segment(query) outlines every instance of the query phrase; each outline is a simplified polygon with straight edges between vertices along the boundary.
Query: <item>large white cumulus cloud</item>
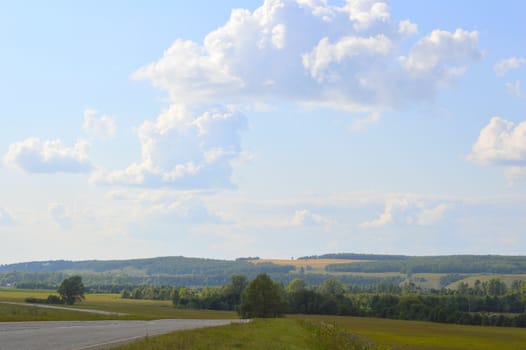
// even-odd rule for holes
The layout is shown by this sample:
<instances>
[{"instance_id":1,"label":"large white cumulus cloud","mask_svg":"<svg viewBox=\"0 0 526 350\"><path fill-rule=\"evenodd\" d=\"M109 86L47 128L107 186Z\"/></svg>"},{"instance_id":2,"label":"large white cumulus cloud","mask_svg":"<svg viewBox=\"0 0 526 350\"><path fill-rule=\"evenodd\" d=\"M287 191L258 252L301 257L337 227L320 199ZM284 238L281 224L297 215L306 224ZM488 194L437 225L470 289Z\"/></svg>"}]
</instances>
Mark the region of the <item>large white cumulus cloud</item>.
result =
<instances>
[{"instance_id":1,"label":"large white cumulus cloud","mask_svg":"<svg viewBox=\"0 0 526 350\"><path fill-rule=\"evenodd\" d=\"M133 164L124 169L113 171L107 171L99 170L92 175L92 182L106 184L148 186L172 186L180 189L191 188L219 188L232 186L230 179L232 168L231 162L237 159L241 155L240 138L240 131L247 125L245 116L233 108L223 107L210 108L203 112L186 105L173 105L159 115L155 121L145 121L137 130L142 150L141 161Z\"/></svg>"},{"instance_id":2,"label":"large white cumulus cloud","mask_svg":"<svg viewBox=\"0 0 526 350\"><path fill-rule=\"evenodd\" d=\"M482 57L478 45L478 33L459 29L454 32L436 30L420 39L405 54L402 49L408 37L417 33L417 25L407 20L396 21L392 18L387 3L370 0L349 0L342 6L319 0L268 0L253 12L243 9L233 10L230 18L225 25L208 34L202 43L177 39L159 60L143 67L134 73L134 78L149 80L155 86L167 91L172 101L237 102L247 99L283 99L356 111L374 111L398 107L416 99L429 99L437 88L463 72L467 64Z\"/></svg>"},{"instance_id":3,"label":"large white cumulus cloud","mask_svg":"<svg viewBox=\"0 0 526 350\"><path fill-rule=\"evenodd\" d=\"M415 102L431 99L438 88L447 85L464 72L467 65L481 57L477 32L460 29L453 32L437 30L418 38L418 26L407 19L393 19L386 2L371 0L350 0L336 4L327 0L266 0L257 10L234 9L224 25L209 33L201 43L177 38L158 60L142 67L133 74L133 78L150 81L155 87L167 92L171 106L154 121L146 121L136 130L142 147L141 160L119 170L98 170L92 176L93 183L157 187L168 186L180 189L222 188L231 186L232 162L241 156L240 131L246 123L245 117L230 107L208 107L220 105L226 106L267 105L280 101L366 113L370 116L353 124L353 129L362 130L369 124L378 122L382 111L404 107Z\"/></svg>"},{"instance_id":4,"label":"large white cumulus cloud","mask_svg":"<svg viewBox=\"0 0 526 350\"><path fill-rule=\"evenodd\" d=\"M472 148L472 152L467 159L483 164L514 165L526 165L526 122L516 124L499 117L493 117L488 124L482 129L478 138Z\"/></svg>"},{"instance_id":5,"label":"large white cumulus cloud","mask_svg":"<svg viewBox=\"0 0 526 350\"><path fill-rule=\"evenodd\" d=\"M526 179L526 121L517 124L499 117L493 117L485 127L481 131L478 138L472 147L472 153L467 156L468 160L484 165L497 165L506 167L505 172L506 177L512 182Z\"/></svg>"},{"instance_id":6,"label":"large white cumulus cloud","mask_svg":"<svg viewBox=\"0 0 526 350\"><path fill-rule=\"evenodd\" d=\"M474 31L470 32L458 28L454 33L440 30L435 30L429 35L418 41L411 49L408 57L399 57L403 67L414 76L419 77L430 78L435 77L437 81L446 80L456 75L463 73L464 69L463 62L477 59L481 57L481 53L478 47L478 32Z\"/></svg>"}]
</instances>

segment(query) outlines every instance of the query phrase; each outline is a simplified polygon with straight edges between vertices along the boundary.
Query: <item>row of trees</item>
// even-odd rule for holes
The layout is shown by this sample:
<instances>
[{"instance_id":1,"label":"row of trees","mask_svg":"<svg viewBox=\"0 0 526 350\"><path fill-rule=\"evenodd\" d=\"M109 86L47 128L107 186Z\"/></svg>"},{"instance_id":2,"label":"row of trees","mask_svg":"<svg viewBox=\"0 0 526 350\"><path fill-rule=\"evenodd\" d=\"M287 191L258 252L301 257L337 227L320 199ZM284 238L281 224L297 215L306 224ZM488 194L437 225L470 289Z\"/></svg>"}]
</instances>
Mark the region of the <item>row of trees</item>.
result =
<instances>
[{"instance_id":1,"label":"row of trees","mask_svg":"<svg viewBox=\"0 0 526 350\"><path fill-rule=\"evenodd\" d=\"M249 282L244 275L233 275L229 283L217 288L153 287L136 288L131 292L124 290L121 295L125 298L166 300L171 298L175 307L224 310L237 310L243 318L264 317L276 317L286 313L320 314L366 316L401 319L479 325L509 326L526 327L526 283L514 281L509 289L502 281L495 279L483 282L478 281L472 286L462 283L456 291L447 290L431 293L420 290L410 283L386 293L350 293L351 288L344 286L339 280L332 278L327 279L318 286L310 286L302 279L295 279L285 287L281 283L273 281L267 274L261 274ZM80 276L72 276L63 281L57 291L60 297L52 295L46 300L27 300L31 302L61 303L72 304L84 299L85 288Z\"/></svg>"},{"instance_id":2,"label":"row of trees","mask_svg":"<svg viewBox=\"0 0 526 350\"><path fill-rule=\"evenodd\" d=\"M509 288L506 283L497 278L493 278L489 280L482 282L480 280L476 280L472 287L467 283L462 281L458 284L456 289L456 293L463 295L484 296L500 296L508 294L526 294L526 283L520 280L514 280Z\"/></svg>"},{"instance_id":3,"label":"row of trees","mask_svg":"<svg viewBox=\"0 0 526 350\"><path fill-rule=\"evenodd\" d=\"M264 317L275 316L285 313L320 314L366 316L400 319L406 319L465 324L526 327L526 289L522 283L514 283L515 287L507 289L502 295L502 281L492 280L478 284L465 290L461 289L457 292L443 291L426 292L409 283L401 286L383 287L386 293L350 293L351 288L344 286L339 280L332 278L327 279L318 286L308 286L303 279L296 279L286 286L274 281L266 274L261 274L249 283L243 275L232 276L231 282L220 288L208 288L196 289L180 287L172 290L172 299L175 306L179 307L228 310L236 310L244 317ZM479 294L481 289L486 294Z\"/></svg>"}]
</instances>

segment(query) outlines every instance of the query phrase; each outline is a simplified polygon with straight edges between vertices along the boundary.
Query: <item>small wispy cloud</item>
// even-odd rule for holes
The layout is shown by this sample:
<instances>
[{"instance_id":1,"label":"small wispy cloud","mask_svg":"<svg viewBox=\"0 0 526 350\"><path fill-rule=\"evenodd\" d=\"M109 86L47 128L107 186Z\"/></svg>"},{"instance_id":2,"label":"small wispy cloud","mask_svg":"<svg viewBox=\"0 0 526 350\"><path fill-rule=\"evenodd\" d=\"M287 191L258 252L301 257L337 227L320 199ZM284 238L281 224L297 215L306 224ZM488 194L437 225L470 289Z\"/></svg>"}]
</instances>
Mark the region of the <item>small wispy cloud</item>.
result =
<instances>
[{"instance_id":1,"label":"small wispy cloud","mask_svg":"<svg viewBox=\"0 0 526 350\"><path fill-rule=\"evenodd\" d=\"M99 112L93 109L86 109L84 112L84 121L82 127L86 133L101 138L109 138L114 137L117 129L115 117L104 115L100 115Z\"/></svg>"},{"instance_id":2,"label":"small wispy cloud","mask_svg":"<svg viewBox=\"0 0 526 350\"><path fill-rule=\"evenodd\" d=\"M17 168L30 173L85 173L91 171L93 167L88 158L87 152L89 148L89 144L85 141L79 141L71 147L65 146L61 140L44 141L37 138L28 138L28 139L11 144L4 158L4 163L11 167Z\"/></svg>"},{"instance_id":3,"label":"small wispy cloud","mask_svg":"<svg viewBox=\"0 0 526 350\"><path fill-rule=\"evenodd\" d=\"M513 70L520 68L522 65L526 64L526 58L522 58L512 57L512 58L500 60L494 66L495 73L499 76L503 76L510 71Z\"/></svg>"},{"instance_id":4,"label":"small wispy cloud","mask_svg":"<svg viewBox=\"0 0 526 350\"><path fill-rule=\"evenodd\" d=\"M296 226L325 226L333 224L334 222L328 218L314 213L306 209L301 210L296 211L292 220L292 224Z\"/></svg>"}]
</instances>

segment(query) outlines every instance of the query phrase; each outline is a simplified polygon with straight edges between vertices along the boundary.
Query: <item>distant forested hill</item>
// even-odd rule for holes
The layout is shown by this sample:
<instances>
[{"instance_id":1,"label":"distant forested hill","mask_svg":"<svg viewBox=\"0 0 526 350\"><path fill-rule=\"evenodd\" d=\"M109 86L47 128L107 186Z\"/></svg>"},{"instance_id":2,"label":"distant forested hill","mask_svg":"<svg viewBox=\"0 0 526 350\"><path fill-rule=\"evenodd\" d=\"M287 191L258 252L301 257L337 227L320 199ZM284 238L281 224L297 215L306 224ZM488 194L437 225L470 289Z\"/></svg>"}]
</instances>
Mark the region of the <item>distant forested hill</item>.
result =
<instances>
[{"instance_id":1,"label":"distant forested hill","mask_svg":"<svg viewBox=\"0 0 526 350\"><path fill-rule=\"evenodd\" d=\"M444 286L471 276L487 274L526 274L526 256L468 255L434 256L413 256L343 253L298 258L303 262L293 261L281 263L265 262L252 263L247 257L234 260L224 260L181 257L163 257L143 259L96 261L98 260L76 261L57 260L53 261L27 262L0 266L0 286L16 286L20 288L45 288L56 289L63 279L74 274L81 275L85 284L93 291L120 291L123 287L152 285L165 286L218 286L226 284L234 274L241 274L251 279L260 273L267 273L275 280L287 284L295 278L302 278L307 284L318 285L331 276L337 278L343 283L358 286L368 286L380 283L391 283L396 284L406 281L424 284L428 276L412 278L413 274L430 273L437 273L435 286ZM313 260L324 259L324 265L317 265ZM337 260L343 260L336 265Z\"/></svg>"},{"instance_id":2,"label":"distant forested hill","mask_svg":"<svg viewBox=\"0 0 526 350\"><path fill-rule=\"evenodd\" d=\"M0 272L52 272L81 271L103 273L114 273L124 271L131 271L135 274L148 276L162 274L178 275L185 274L212 274L229 272L236 273L251 272L255 270L269 273L276 272L287 272L295 268L291 266L276 265L271 263L264 263L256 265L244 260L238 260L234 261L196 258L178 257L163 257L143 259L119 260L115 260L101 261L97 260L77 261L68 261L62 260L20 263L7 265L0 265Z\"/></svg>"},{"instance_id":3,"label":"distant forested hill","mask_svg":"<svg viewBox=\"0 0 526 350\"><path fill-rule=\"evenodd\" d=\"M329 272L366 272L370 273L393 272L397 272L405 274L420 273L467 273L471 274L478 273L503 274L522 274L526 273L526 256L473 255L428 256L413 257L405 256L394 256L392 259L388 256L383 256L379 259L359 259L355 257L352 259L359 260L369 260L367 261L344 264L338 264L328 265L325 269ZM353 255L343 254L336 254L332 256L345 256L345 259L349 259ZM374 255L370 255L367 257L374 257Z\"/></svg>"},{"instance_id":4,"label":"distant forested hill","mask_svg":"<svg viewBox=\"0 0 526 350\"><path fill-rule=\"evenodd\" d=\"M270 263L261 263L257 265L245 260L234 261L196 258L179 257L164 257L144 259L97 261L98 260L80 261L66 261L62 260L20 263L7 265L0 265L0 285L30 285L35 282L37 287L52 288L61 282L65 276L73 274L81 275L87 285L147 285L151 284L160 285L188 285L192 286L209 285L221 285L227 282L232 274L241 274L251 277L259 273L278 274L286 274L296 268L294 266L278 265Z\"/></svg>"}]
</instances>

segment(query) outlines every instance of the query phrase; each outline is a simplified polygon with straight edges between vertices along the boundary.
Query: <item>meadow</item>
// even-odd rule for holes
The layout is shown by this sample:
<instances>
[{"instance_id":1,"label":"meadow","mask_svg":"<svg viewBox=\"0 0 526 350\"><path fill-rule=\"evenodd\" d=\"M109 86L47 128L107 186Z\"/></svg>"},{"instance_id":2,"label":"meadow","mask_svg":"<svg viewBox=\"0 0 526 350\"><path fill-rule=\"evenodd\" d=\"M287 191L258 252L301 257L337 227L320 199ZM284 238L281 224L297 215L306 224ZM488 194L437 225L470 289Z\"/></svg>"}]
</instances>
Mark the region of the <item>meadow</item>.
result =
<instances>
[{"instance_id":1,"label":"meadow","mask_svg":"<svg viewBox=\"0 0 526 350\"><path fill-rule=\"evenodd\" d=\"M526 349L526 329L516 328L471 326L435 323L419 321L413 321L352 317L314 316L302 317L298 319L307 319L313 321L331 323L347 331L371 341L379 345L388 345L395 349L413 350L420 349L424 350L497 349L501 350L516 349Z\"/></svg>"},{"instance_id":2,"label":"meadow","mask_svg":"<svg viewBox=\"0 0 526 350\"><path fill-rule=\"evenodd\" d=\"M381 350L479 350L488 349L509 350L526 349L526 329L471 326L464 326L423 322L392 320L369 318L316 316L291 316L280 319L259 319L247 324L239 324L215 328L176 332L146 339L120 347L119 350L204 349L253 349L257 350L296 349L314 350L323 349Z\"/></svg>"},{"instance_id":3,"label":"meadow","mask_svg":"<svg viewBox=\"0 0 526 350\"><path fill-rule=\"evenodd\" d=\"M62 306L74 309L94 309L129 314L124 316L108 315L100 315L81 312L38 308L30 304L25 306L2 304L1 301L14 302L23 302L28 297L45 298L50 294L50 290L32 290L6 289L0 288L0 321L59 320L91 320L114 319L138 319L145 320L169 318L198 319L235 319L239 318L235 312L182 309L174 308L171 301L137 300L123 299L117 294L87 294L85 300L73 306Z\"/></svg>"},{"instance_id":4,"label":"meadow","mask_svg":"<svg viewBox=\"0 0 526 350\"><path fill-rule=\"evenodd\" d=\"M305 321L283 318L281 319L257 319L245 324L234 324L227 326L176 332L155 337L150 337L140 341L120 347L119 350L187 349L216 349L221 350L234 349L267 350L312 350L323 349L384 350L393 349L389 346L379 346L354 336L349 338L349 334L331 326L327 327L323 325Z\"/></svg>"}]
</instances>

